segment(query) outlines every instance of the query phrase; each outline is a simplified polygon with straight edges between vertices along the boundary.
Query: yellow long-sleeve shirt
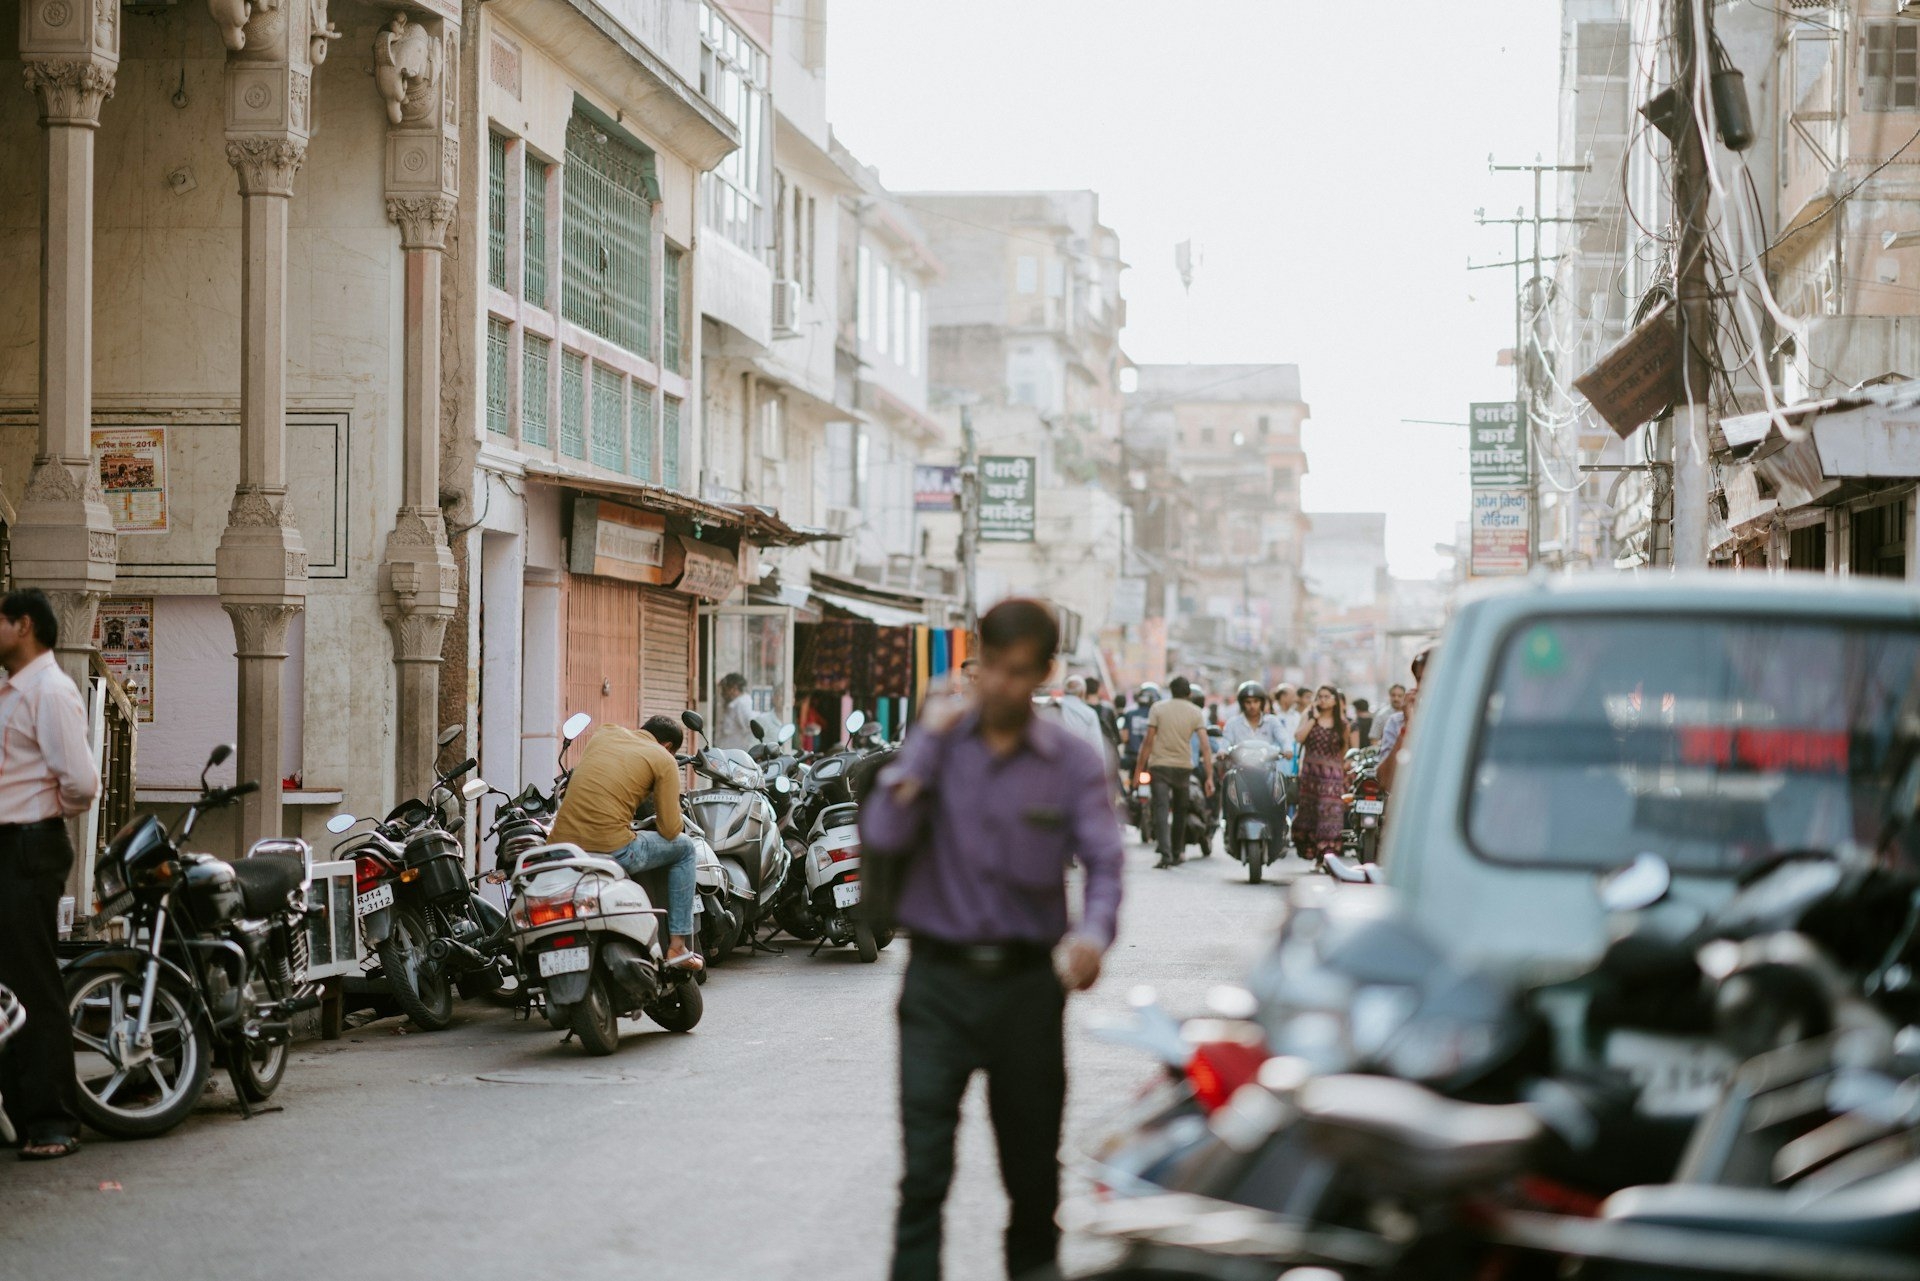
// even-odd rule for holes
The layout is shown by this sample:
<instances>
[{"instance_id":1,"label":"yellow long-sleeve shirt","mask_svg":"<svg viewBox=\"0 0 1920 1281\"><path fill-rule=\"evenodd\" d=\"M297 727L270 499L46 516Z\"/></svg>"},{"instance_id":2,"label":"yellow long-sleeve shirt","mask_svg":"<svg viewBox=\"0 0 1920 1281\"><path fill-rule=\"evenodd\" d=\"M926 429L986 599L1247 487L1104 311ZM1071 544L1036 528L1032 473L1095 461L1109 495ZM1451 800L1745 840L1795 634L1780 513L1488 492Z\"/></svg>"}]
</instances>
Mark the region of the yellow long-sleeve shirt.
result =
<instances>
[{"instance_id":1,"label":"yellow long-sleeve shirt","mask_svg":"<svg viewBox=\"0 0 1920 1281\"><path fill-rule=\"evenodd\" d=\"M594 733L572 774L550 837L556 843L574 843L590 853L611 853L632 841L631 823L639 805L651 796L655 806L657 831L668 840L678 837L682 830L680 769L671 753L650 735L607 723Z\"/></svg>"}]
</instances>

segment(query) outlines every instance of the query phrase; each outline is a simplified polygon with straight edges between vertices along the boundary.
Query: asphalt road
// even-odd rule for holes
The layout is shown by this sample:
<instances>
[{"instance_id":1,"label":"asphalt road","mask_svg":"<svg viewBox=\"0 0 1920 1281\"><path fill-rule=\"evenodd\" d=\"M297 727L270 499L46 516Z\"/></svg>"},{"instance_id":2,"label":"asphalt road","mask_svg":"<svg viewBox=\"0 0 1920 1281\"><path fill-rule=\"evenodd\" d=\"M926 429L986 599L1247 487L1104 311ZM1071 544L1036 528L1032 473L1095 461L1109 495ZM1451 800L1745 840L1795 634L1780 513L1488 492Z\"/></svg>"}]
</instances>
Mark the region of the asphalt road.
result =
<instances>
[{"instance_id":1,"label":"asphalt road","mask_svg":"<svg viewBox=\"0 0 1920 1281\"><path fill-rule=\"evenodd\" d=\"M455 1029L424 1035L389 1017L350 1031L342 1041L301 1043L271 1112L246 1120L223 1087L175 1134L145 1143L90 1138L79 1156L43 1165L0 1160L0 1279L138 1275L145 1281L374 1276L393 1281L553 1276L791 1279L884 1277L898 1169L892 1007L906 948L898 943L868 967L848 950L732 958L710 978L704 1022L684 1037L631 1021L616 1055L592 1060L542 1022L530 1025L483 1004L464 1003ZM1071 1004L1069 1147L1090 1137L1154 1071L1137 1053L1096 1040L1085 1026L1095 1012L1120 1010L1135 985L1151 984L1174 1011L1198 1011L1211 985L1240 977L1271 935L1286 896L1278 885L1249 886L1239 865L1221 855L1160 872L1145 848L1131 847L1122 933L1099 987ZM1003 1206L979 1084L963 1123L959 1176L948 1211L948 1276L954 1281L999 1277ZM1069 1240L1069 1270L1099 1262L1098 1246Z\"/></svg>"}]
</instances>

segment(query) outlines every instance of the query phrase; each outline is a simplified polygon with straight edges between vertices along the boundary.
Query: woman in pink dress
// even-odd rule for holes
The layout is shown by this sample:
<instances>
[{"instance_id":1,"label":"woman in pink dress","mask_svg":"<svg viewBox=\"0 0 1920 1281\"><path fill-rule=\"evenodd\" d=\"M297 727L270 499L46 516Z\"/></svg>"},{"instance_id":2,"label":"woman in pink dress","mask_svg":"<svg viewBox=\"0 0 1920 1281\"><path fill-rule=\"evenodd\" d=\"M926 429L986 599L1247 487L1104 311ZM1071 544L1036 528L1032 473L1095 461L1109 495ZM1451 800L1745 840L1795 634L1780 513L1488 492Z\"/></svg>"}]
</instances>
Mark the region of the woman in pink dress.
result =
<instances>
[{"instance_id":1,"label":"woman in pink dress","mask_svg":"<svg viewBox=\"0 0 1920 1281\"><path fill-rule=\"evenodd\" d=\"M1304 747L1299 774L1298 806L1294 822L1294 840L1302 857L1317 859L1339 853L1344 822L1345 754L1353 744L1353 730L1347 716L1344 695L1331 685L1321 685L1315 693L1312 706L1301 718L1294 737Z\"/></svg>"}]
</instances>

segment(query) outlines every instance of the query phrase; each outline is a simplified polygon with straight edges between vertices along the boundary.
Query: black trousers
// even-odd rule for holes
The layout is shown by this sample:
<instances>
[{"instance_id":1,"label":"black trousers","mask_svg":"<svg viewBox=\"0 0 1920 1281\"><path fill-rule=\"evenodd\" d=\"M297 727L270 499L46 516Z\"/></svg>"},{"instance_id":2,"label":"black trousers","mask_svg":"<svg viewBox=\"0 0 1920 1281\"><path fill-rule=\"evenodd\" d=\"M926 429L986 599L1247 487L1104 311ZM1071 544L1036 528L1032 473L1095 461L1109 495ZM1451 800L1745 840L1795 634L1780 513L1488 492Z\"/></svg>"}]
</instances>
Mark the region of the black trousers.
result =
<instances>
[{"instance_id":1,"label":"black trousers","mask_svg":"<svg viewBox=\"0 0 1920 1281\"><path fill-rule=\"evenodd\" d=\"M1186 845L1189 804L1189 784L1193 771L1189 768L1153 767L1150 771L1154 830L1159 854L1163 861L1180 861Z\"/></svg>"},{"instance_id":2,"label":"black trousers","mask_svg":"<svg viewBox=\"0 0 1920 1281\"><path fill-rule=\"evenodd\" d=\"M988 976L918 948L909 961L899 1001L901 1106L904 1164L891 1281L937 1281L941 1274L943 1209L953 1175L955 1138L963 1096L975 1070L987 1073L989 1112L997 1144L1002 1180L1011 1204L1004 1246L1008 1276L1017 1279L1055 1264L1058 1250L1059 1149L1065 1094L1063 1027L1064 992L1051 966L1043 961L1011 973Z\"/></svg>"},{"instance_id":3,"label":"black trousers","mask_svg":"<svg viewBox=\"0 0 1920 1281\"><path fill-rule=\"evenodd\" d=\"M19 1034L0 1050L0 1098L23 1141L53 1142L77 1134L75 1065L64 988L55 948L58 906L74 856L64 826L43 830L0 830L0 984L10 988L23 1005L27 1019Z\"/></svg>"}]
</instances>

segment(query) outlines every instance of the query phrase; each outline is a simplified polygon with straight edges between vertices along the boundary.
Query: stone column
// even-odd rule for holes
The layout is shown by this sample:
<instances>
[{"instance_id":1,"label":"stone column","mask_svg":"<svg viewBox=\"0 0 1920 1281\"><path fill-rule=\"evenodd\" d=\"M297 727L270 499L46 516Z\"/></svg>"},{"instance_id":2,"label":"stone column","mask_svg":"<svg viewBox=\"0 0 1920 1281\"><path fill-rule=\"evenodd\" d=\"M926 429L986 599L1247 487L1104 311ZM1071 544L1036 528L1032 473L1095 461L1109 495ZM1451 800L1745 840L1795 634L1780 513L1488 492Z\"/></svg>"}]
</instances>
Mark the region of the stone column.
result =
<instances>
[{"instance_id":1,"label":"stone column","mask_svg":"<svg viewBox=\"0 0 1920 1281\"><path fill-rule=\"evenodd\" d=\"M397 11L375 41L375 78L389 115L386 174L386 214L398 225L405 258L403 365L403 468L400 504L386 546L380 578L382 611L393 637L397 687L396 774L398 796L423 796L434 781L441 658L448 622L457 607L460 582L440 508L441 312L443 260L448 230L456 213L458 140L455 87L458 81L457 28L441 19L417 21Z\"/></svg>"},{"instance_id":2,"label":"stone column","mask_svg":"<svg viewBox=\"0 0 1920 1281\"><path fill-rule=\"evenodd\" d=\"M39 436L35 459L11 535L14 581L48 591L60 622L59 661L83 688L90 675L95 610L116 579L117 540L91 461L94 136L103 102L113 94L119 54L119 0L22 0L19 44L29 91L36 93L47 141L47 162L41 209L41 312L38 391Z\"/></svg>"},{"instance_id":3,"label":"stone column","mask_svg":"<svg viewBox=\"0 0 1920 1281\"><path fill-rule=\"evenodd\" d=\"M325 56L325 19L316 34L310 5L273 0L251 4L211 0L210 8L229 50L225 77L227 158L237 172L242 205L240 475L216 557L218 593L234 627L239 668L238 777L259 781L261 791L242 802L241 845L282 832L282 688L288 631L306 598L307 555L288 503L285 441L288 220L293 181L305 157L310 125L311 81L314 47Z\"/></svg>"}]
</instances>

